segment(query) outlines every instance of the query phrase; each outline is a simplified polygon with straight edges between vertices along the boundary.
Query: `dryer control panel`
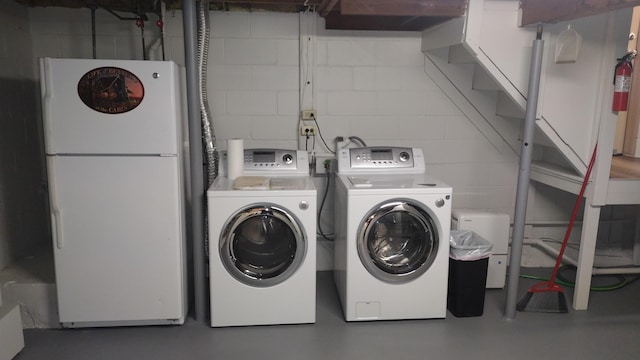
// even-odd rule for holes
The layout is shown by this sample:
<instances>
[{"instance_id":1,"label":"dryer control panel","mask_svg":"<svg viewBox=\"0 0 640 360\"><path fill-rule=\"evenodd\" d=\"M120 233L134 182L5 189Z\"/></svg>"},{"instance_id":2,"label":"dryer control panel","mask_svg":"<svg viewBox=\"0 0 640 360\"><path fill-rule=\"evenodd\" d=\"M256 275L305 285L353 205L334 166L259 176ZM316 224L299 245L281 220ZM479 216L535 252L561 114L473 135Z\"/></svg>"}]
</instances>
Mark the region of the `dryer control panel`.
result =
<instances>
[{"instance_id":1,"label":"dryer control panel","mask_svg":"<svg viewBox=\"0 0 640 360\"><path fill-rule=\"evenodd\" d=\"M402 147L381 147L368 147L341 149L338 154L337 158L338 164L338 173L348 174L369 173L379 173L402 174L423 173L425 170L424 157L421 149Z\"/></svg>"},{"instance_id":2,"label":"dryer control panel","mask_svg":"<svg viewBox=\"0 0 640 360\"><path fill-rule=\"evenodd\" d=\"M271 176L276 175L309 175L309 165L308 152L299 150L276 149L260 148L258 149L244 149L244 158L243 175ZM223 150L221 158L220 175L226 175L227 159L227 153Z\"/></svg>"},{"instance_id":3,"label":"dryer control panel","mask_svg":"<svg viewBox=\"0 0 640 360\"><path fill-rule=\"evenodd\" d=\"M297 169L297 152L292 150L270 149L244 149L244 170L255 169Z\"/></svg>"}]
</instances>

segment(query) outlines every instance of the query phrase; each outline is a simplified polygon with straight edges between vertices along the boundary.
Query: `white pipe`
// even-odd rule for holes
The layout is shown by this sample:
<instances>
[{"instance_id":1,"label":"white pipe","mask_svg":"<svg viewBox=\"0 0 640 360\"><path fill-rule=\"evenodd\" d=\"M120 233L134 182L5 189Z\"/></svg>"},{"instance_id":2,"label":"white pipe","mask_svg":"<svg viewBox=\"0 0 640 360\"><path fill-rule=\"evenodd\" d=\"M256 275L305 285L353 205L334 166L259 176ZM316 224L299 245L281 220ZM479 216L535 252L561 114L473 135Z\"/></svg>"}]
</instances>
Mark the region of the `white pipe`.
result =
<instances>
[{"instance_id":1,"label":"white pipe","mask_svg":"<svg viewBox=\"0 0 640 360\"><path fill-rule=\"evenodd\" d=\"M594 267L592 273L595 275L613 275L618 274L616 275L631 274L640 274L640 267L618 267L604 268L600 268Z\"/></svg>"},{"instance_id":2,"label":"white pipe","mask_svg":"<svg viewBox=\"0 0 640 360\"><path fill-rule=\"evenodd\" d=\"M609 267L603 268L593 267L592 274L595 275L611 275L634 274L640 274L640 267L635 267L625 266L623 267ZM542 240L538 240L531 243L531 244L540 248L544 250L557 257L560 251L549 245ZM578 267L578 262L570 257L565 253L562 260L574 266Z\"/></svg>"},{"instance_id":3,"label":"white pipe","mask_svg":"<svg viewBox=\"0 0 640 360\"><path fill-rule=\"evenodd\" d=\"M560 220L558 221L554 221L548 220L550 221L531 221L525 222L525 225L534 226L534 227L551 226L561 226L570 224L568 220L564 221ZM581 224L582 222L581 220L577 220L573 223L576 224Z\"/></svg>"},{"instance_id":4,"label":"white pipe","mask_svg":"<svg viewBox=\"0 0 640 360\"><path fill-rule=\"evenodd\" d=\"M563 220L553 221L551 220L547 221L543 220L541 221L533 221L525 222L525 225L536 227L553 226L558 226L569 225L569 220ZM610 219L608 220L600 220L600 223L609 224L630 223L635 221L632 219ZM574 221L574 225L581 224L584 222L581 220Z\"/></svg>"},{"instance_id":5,"label":"white pipe","mask_svg":"<svg viewBox=\"0 0 640 360\"><path fill-rule=\"evenodd\" d=\"M556 258L559 254L559 250L547 244L547 243L540 239L534 242L534 245L548 252ZM578 266L578 262L570 257L565 253L562 260L572 265L577 267Z\"/></svg>"}]
</instances>

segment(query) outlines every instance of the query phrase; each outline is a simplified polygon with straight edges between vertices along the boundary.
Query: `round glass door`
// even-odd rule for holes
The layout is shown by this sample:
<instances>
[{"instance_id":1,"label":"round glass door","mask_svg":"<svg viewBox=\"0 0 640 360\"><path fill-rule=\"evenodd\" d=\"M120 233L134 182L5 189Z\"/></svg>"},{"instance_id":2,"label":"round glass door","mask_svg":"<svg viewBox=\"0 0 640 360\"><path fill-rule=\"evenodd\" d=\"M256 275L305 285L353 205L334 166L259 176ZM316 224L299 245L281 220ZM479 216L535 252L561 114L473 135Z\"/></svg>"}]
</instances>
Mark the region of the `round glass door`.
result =
<instances>
[{"instance_id":1,"label":"round glass door","mask_svg":"<svg viewBox=\"0 0 640 360\"><path fill-rule=\"evenodd\" d=\"M422 206L409 200L392 200L377 206L369 212L361 223L358 231L357 248L360 259L367 270L378 279L392 283L406 282L414 279L425 273L433 262L436 256L439 244L438 230L432 217Z\"/></svg>"},{"instance_id":2,"label":"round glass door","mask_svg":"<svg viewBox=\"0 0 640 360\"><path fill-rule=\"evenodd\" d=\"M292 214L281 207L270 204L261 204L248 207L235 213L226 223L220 239L220 254L223 264L230 274L240 281L249 285L265 287L275 285L284 281L292 275L301 264L306 251L305 237L302 228Z\"/></svg>"}]
</instances>

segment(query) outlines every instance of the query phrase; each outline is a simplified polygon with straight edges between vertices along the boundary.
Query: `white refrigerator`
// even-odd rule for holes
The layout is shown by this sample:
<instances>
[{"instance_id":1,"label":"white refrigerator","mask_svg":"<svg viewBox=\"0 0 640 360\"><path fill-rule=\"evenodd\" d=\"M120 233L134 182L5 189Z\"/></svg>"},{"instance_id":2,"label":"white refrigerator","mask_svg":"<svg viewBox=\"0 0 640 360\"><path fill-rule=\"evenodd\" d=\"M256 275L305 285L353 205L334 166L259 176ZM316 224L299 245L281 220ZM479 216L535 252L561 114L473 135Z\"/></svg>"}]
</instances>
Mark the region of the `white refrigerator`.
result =
<instances>
[{"instance_id":1,"label":"white refrigerator","mask_svg":"<svg viewBox=\"0 0 640 360\"><path fill-rule=\"evenodd\" d=\"M40 62L43 117L59 320L63 327L77 327L182 324L187 313L185 214L185 148L180 68L173 62L42 58Z\"/></svg>"}]
</instances>

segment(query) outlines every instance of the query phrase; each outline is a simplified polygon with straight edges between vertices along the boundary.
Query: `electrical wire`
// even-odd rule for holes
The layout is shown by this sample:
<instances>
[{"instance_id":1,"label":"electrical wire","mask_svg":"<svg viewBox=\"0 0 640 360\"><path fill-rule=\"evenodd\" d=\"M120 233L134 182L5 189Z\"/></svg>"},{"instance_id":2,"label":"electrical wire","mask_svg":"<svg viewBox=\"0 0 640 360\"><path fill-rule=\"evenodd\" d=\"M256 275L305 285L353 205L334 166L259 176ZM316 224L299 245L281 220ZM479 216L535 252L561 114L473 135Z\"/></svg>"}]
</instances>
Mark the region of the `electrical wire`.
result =
<instances>
[{"instance_id":1,"label":"electrical wire","mask_svg":"<svg viewBox=\"0 0 640 360\"><path fill-rule=\"evenodd\" d=\"M619 289L624 287L640 279L640 276L637 276L629 278L622 275L594 275L594 277L611 277L616 278L617 282L610 285L602 286L591 286L589 290L596 291L610 291ZM572 265L565 265L560 268L556 276L555 282L566 287L575 288L575 282L568 279L560 274L564 271L571 270L576 270L576 267ZM544 281L550 281L547 278L530 275L520 275L521 278L528 279Z\"/></svg>"},{"instance_id":2,"label":"electrical wire","mask_svg":"<svg viewBox=\"0 0 640 360\"><path fill-rule=\"evenodd\" d=\"M331 235L325 234L322 228L321 221L321 216L328 194L331 180L331 176L330 167L325 162L325 169L327 177L326 180L326 184L323 197L320 205L318 210L317 219L317 226L319 235L326 240L331 241L335 241L335 234Z\"/></svg>"},{"instance_id":3,"label":"electrical wire","mask_svg":"<svg viewBox=\"0 0 640 360\"><path fill-rule=\"evenodd\" d=\"M330 153L335 154L335 151L333 150L329 147L324 139L320 130L320 127L316 119L314 114L311 114L311 116L313 120L316 125L316 127L318 130L318 135L319 135L321 140L325 147Z\"/></svg>"},{"instance_id":4,"label":"electrical wire","mask_svg":"<svg viewBox=\"0 0 640 360\"><path fill-rule=\"evenodd\" d=\"M352 141L354 141L354 140L360 143L363 147L367 147L367 146L364 140L357 136L349 136L348 139Z\"/></svg>"}]
</instances>

